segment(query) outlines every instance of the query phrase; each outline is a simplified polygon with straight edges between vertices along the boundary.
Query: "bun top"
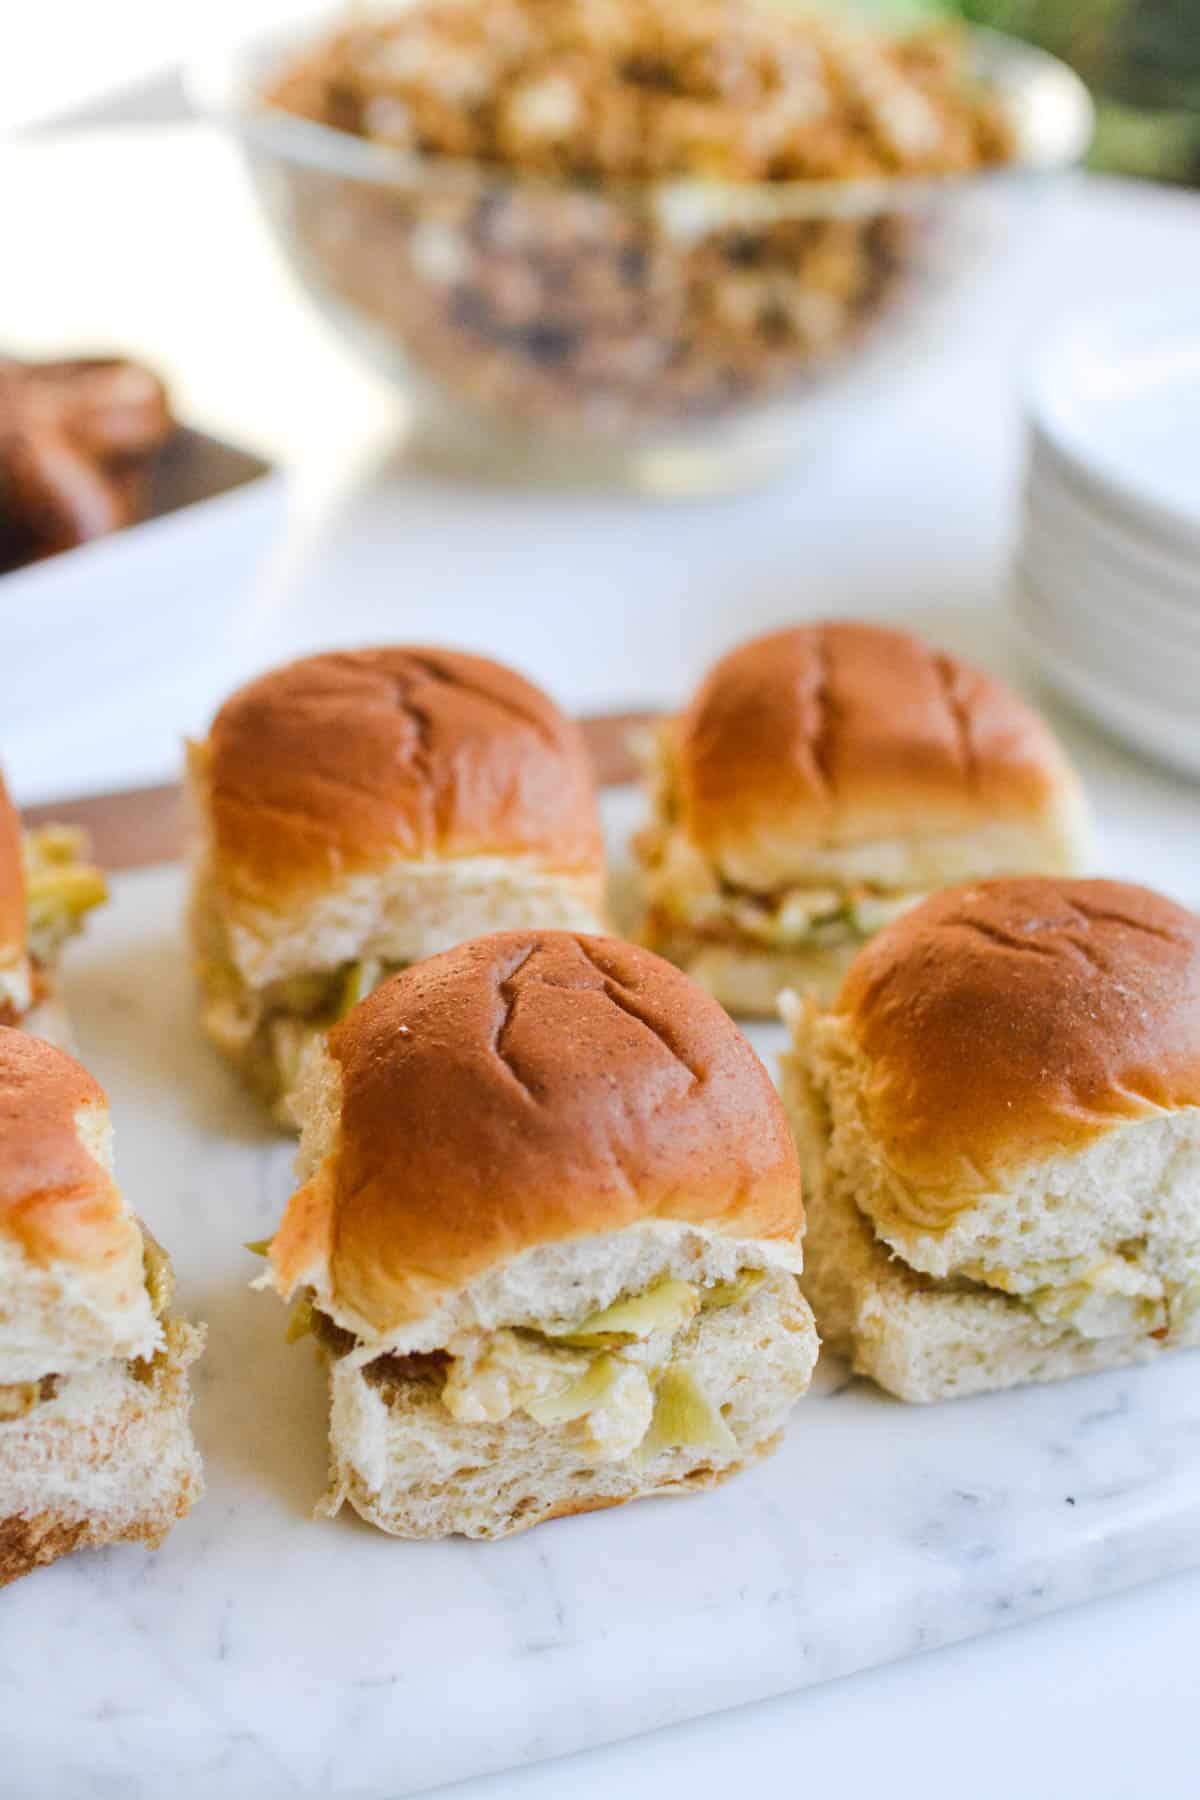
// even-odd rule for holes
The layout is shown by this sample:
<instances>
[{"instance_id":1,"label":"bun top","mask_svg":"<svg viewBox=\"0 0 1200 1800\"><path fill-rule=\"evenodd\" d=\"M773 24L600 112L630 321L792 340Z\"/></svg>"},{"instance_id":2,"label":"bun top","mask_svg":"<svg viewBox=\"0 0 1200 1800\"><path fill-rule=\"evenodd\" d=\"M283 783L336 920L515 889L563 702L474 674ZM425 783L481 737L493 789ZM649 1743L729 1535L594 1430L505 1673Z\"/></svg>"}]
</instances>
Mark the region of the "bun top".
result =
<instances>
[{"instance_id":1,"label":"bun top","mask_svg":"<svg viewBox=\"0 0 1200 1800\"><path fill-rule=\"evenodd\" d=\"M494 933L417 964L383 984L328 1035L328 1056L336 1076L325 1096L309 1095L306 1146L318 1107L331 1109L327 1150L310 1181L295 1194L271 1247L271 1282L285 1293L310 1283L350 1328L382 1334L422 1319L473 1278L537 1246L659 1221L680 1222L726 1236L769 1243L795 1267L803 1223L798 1165L782 1106L762 1062L719 1006L672 966L646 950L605 938L548 931Z\"/></svg>"},{"instance_id":2,"label":"bun top","mask_svg":"<svg viewBox=\"0 0 1200 1800\"><path fill-rule=\"evenodd\" d=\"M731 881L765 889L804 876L812 849L969 830L1001 820L1033 824L1060 811L1065 797L1078 807L1075 779L1051 731L1007 686L899 631L863 623L835 622L802 625L759 638L732 651L714 666L671 731L670 749L683 831Z\"/></svg>"},{"instance_id":3,"label":"bun top","mask_svg":"<svg viewBox=\"0 0 1200 1800\"><path fill-rule=\"evenodd\" d=\"M19 820L0 774L0 976L24 962L26 935L26 899L22 857L22 834ZM3 1003L3 991L0 987L0 1010Z\"/></svg>"},{"instance_id":4,"label":"bun top","mask_svg":"<svg viewBox=\"0 0 1200 1800\"><path fill-rule=\"evenodd\" d=\"M236 692L216 715L201 764L207 785L213 848L223 876L247 896L271 900L327 889L348 874L376 869L401 859L523 855L552 871L594 873L604 867L592 772L581 734L545 694L514 672L483 658L443 649L381 648L312 656L269 673Z\"/></svg>"},{"instance_id":5,"label":"bun top","mask_svg":"<svg viewBox=\"0 0 1200 1800\"><path fill-rule=\"evenodd\" d=\"M930 1190L987 1186L1056 1152L1077 1149L1117 1125L1200 1104L1200 918L1153 892L1111 880L1000 879L937 894L886 928L857 955L834 1008L862 1058L858 1071L860 1107L895 1176Z\"/></svg>"},{"instance_id":6,"label":"bun top","mask_svg":"<svg viewBox=\"0 0 1200 1800\"><path fill-rule=\"evenodd\" d=\"M107 1100L100 1086L74 1059L50 1045L14 1029L0 1027L0 1234L17 1243L32 1263L67 1265L121 1292L131 1281L130 1299L142 1285L142 1239L137 1220L120 1195L111 1175L110 1128Z\"/></svg>"}]
</instances>

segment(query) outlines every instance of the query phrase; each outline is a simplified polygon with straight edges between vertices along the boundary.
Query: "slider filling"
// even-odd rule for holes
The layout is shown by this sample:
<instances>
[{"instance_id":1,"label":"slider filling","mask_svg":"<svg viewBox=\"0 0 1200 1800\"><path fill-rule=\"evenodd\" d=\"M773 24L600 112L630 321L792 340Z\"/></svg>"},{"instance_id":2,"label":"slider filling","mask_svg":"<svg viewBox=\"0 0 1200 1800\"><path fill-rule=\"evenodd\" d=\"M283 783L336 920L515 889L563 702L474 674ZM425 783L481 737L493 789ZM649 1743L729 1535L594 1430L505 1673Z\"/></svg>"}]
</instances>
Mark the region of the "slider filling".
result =
<instances>
[{"instance_id":1,"label":"slider filling","mask_svg":"<svg viewBox=\"0 0 1200 1800\"><path fill-rule=\"evenodd\" d=\"M732 1459L740 1453L737 1439L708 1390L700 1360L708 1347L713 1314L747 1317L755 1300L796 1305L796 1277L784 1271L745 1267L729 1280L704 1284L666 1277L576 1321L526 1324L464 1335L442 1350L403 1355L369 1346L335 1324L306 1294L295 1307L288 1335L296 1339L311 1330L331 1362L349 1358L388 1405L413 1381L430 1386L447 1418L463 1425L501 1425L519 1414L548 1431L565 1432L593 1462L616 1463L634 1457L643 1460L676 1448L705 1449Z\"/></svg>"},{"instance_id":2,"label":"slider filling","mask_svg":"<svg viewBox=\"0 0 1200 1800\"><path fill-rule=\"evenodd\" d=\"M810 1220L831 1212L848 1213L880 1254L899 1271L912 1277L922 1295L984 1295L1038 1324L1093 1341L1142 1335L1159 1341L1177 1337L1200 1317L1200 1245L1182 1258L1142 1235L1094 1244L1075 1256L1023 1257L1019 1216L1006 1240L987 1236L984 1255L947 1255L948 1267L940 1274L907 1259L896 1229L882 1236L875 1216L879 1186L889 1178L860 1159L861 1131L851 1082L838 1078L841 1056L833 1028L789 994L781 1006L797 1046L783 1056L783 1092L796 1136L810 1202ZM924 1227L921 1262L928 1262L928 1241L967 1213L971 1196L944 1214L935 1196L908 1192L895 1180L888 1186L888 1202L910 1229ZM1158 1135L1187 1138L1178 1120L1148 1120L1140 1129ZM808 1281L822 1257L821 1231L812 1224ZM1045 1205L1040 1183L1030 1191Z\"/></svg>"},{"instance_id":3,"label":"slider filling","mask_svg":"<svg viewBox=\"0 0 1200 1800\"><path fill-rule=\"evenodd\" d=\"M407 961L373 958L346 961L329 970L315 970L286 976L256 988L246 982L229 954L215 913L204 920L206 942L197 963L202 996L202 1021L208 1036L245 1072L255 1090L287 1125L293 1121L284 1103L296 1086L307 1047L385 980L410 965Z\"/></svg>"},{"instance_id":4,"label":"slider filling","mask_svg":"<svg viewBox=\"0 0 1200 1800\"><path fill-rule=\"evenodd\" d=\"M67 827L49 826L25 833L21 842L26 905L26 954L0 972L0 1025L38 1027L38 1011L53 996L53 978L63 945L82 929L87 914L107 898L107 886L102 872L87 860L85 834Z\"/></svg>"},{"instance_id":5,"label":"slider filling","mask_svg":"<svg viewBox=\"0 0 1200 1800\"><path fill-rule=\"evenodd\" d=\"M648 767L654 823L641 833L636 846L645 871L646 933L652 946L684 966L710 947L729 947L760 955L845 951L847 960L860 945L926 897L923 890L889 889L875 881L838 882L817 868L812 880L765 892L736 885L690 841L682 827L678 781L665 731L656 738Z\"/></svg>"}]
</instances>

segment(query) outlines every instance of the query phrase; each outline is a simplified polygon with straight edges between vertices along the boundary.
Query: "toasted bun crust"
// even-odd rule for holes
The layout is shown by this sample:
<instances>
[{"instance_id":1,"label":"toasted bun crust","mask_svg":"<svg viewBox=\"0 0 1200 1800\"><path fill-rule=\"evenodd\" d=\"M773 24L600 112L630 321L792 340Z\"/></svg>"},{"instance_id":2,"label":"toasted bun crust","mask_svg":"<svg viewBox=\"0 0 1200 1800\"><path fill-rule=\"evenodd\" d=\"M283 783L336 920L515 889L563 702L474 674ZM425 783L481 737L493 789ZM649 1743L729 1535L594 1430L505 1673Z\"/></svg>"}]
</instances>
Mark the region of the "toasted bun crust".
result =
<instances>
[{"instance_id":1,"label":"toasted bun crust","mask_svg":"<svg viewBox=\"0 0 1200 1800\"><path fill-rule=\"evenodd\" d=\"M893 923L862 950L848 974L834 1008L862 1059L858 1077L864 1119L898 1181L921 1187L923 1204L935 1214L940 1191L951 1215L972 1188L982 1191L1056 1151L1077 1149L1122 1123L1200 1105L1200 918L1149 890L1113 881L1024 878L992 881L939 893Z\"/></svg>"},{"instance_id":2,"label":"toasted bun crust","mask_svg":"<svg viewBox=\"0 0 1200 1800\"><path fill-rule=\"evenodd\" d=\"M811 623L759 638L732 651L714 666L673 728L671 748L685 833L732 881L767 888L804 870L803 858L815 847L848 846L879 838L959 832L996 820L1031 822L1079 805L1074 776L1050 730L1008 687L899 631L861 623Z\"/></svg>"},{"instance_id":3,"label":"toasted bun crust","mask_svg":"<svg viewBox=\"0 0 1200 1800\"><path fill-rule=\"evenodd\" d=\"M609 939L551 931L495 933L418 964L384 984L329 1034L328 1051L340 1077L340 1126L331 1151L293 1198L272 1246L272 1282L284 1292L314 1279L339 1307L381 1333L426 1316L466 1282L536 1246L656 1221L685 1222L727 1236L796 1245L804 1227L798 1166L781 1103L761 1062L719 1006L667 963L648 951Z\"/></svg>"},{"instance_id":4,"label":"toasted bun crust","mask_svg":"<svg viewBox=\"0 0 1200 1800\"><path fill-rule=\"evenodd\" d=\"M244 897L277 903L336 886L345 876L406 859L519 853L554 871L603 870L603 851L590 766L580 733L545 694L513 672L488 660L446 649L382 648L312 656L269 673L232 695L216 716L203 757L213 854L220 879Z\"/></svg>"},{"instance_id":5,"label":"toasted bun crust","mask_svg":"<svg viewBox=\"0 0 1200 1800\"><path fill-rule=\"evenodd\" d=\"M26 934L26 901L22 859L22 838L19 820L0 773L0 971L18 965L24 958Z\"/></svg>"},{"instance_id":6,"label":"toasted bun crust","mask_svg":"<svg viewBox=\"0 0 1200 1800\"><path fill-rule=\"evenodd\" d=\"M142 1243L138 1224L96 1151L107 1147L108 1107L104 1093L92 1077L69 1055L16 1029L0 1028L0 1232L17 1242L32 1262L62 1264L97 1273L117 1272L131 1263L140 1288Z\"/></svg>"}]
</instances>

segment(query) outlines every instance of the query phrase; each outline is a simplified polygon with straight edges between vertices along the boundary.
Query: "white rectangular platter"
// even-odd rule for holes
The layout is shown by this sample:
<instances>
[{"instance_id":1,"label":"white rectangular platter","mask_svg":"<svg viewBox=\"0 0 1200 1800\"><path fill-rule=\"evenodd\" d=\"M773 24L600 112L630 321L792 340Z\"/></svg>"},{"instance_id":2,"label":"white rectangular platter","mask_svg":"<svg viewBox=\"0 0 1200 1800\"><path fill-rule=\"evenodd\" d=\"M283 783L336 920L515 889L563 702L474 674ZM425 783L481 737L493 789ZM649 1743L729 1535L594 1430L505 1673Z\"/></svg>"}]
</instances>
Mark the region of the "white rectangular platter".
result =
<instances>
[{"instance_id":1,"label":"white rectangular platter","mask_svg":"<svg viewBox=\"0 0 1200 1800\"><path fill-rule=\"evenodd\" d=\"M826 1366L775 1459L715 1492L560 1521L499 1545L396 1543L347 1517L317 1524L310 1515L324 1471L324 1394L312 1347L283 1344L284 1309L247 1289L256 1264L240 1246L271 1231L289 1189L290 1146L273 1137L194 1034L176 869L119 877L112 903L71 953L69 987L85 1058L111 1093L122 1183L176 1259L185 1306L209 1324L208 1350L196 1373L195 1424L207 1466L208 1495L157 1555L131 1547L80 1556L36 1574L0 1596L0 1787L25 1798L321 1795L376 1800L575 1749L823 1680L1200 1562L1200 1359L1186 1354L1149 1368L924 1410L905 1408ZM1128 790L1107 795L1116 834L1107 863L1179 891L1196 865L1179 851L1189 796L1157 812L1131 803L1153 785L1137 771ZM755 1040L772 1061L779 1035L767 1028Z\"/></svg>"}]
</instances>

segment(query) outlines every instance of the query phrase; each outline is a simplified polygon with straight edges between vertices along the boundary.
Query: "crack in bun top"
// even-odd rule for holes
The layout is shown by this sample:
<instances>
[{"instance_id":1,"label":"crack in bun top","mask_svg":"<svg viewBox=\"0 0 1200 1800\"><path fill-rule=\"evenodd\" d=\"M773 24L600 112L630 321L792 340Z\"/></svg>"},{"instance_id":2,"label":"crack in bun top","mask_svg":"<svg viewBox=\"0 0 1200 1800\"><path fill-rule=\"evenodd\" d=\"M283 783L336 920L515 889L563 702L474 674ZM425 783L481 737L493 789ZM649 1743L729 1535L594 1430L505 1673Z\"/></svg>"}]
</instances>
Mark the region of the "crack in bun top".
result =
<instances>
[{"instance_id":1,"label":"crack in bun top","mask_svg":"<svg viewBox=\"0 0 1200 1800\"><path fill-rule=\"evenodd\" d=\"M603 852L591 767L580 731L543 692L512 671L484 658L444 649L380 648L312 656L268 673L234 694L218 712L199 760L207 795L215 855L224 879L243 893L269 901L335 886L342 877L408 859L519 855L552 872L602 872Z\"/></svg>"},{"instance_id":2,"label":"crack in bun top","mask_svg":"<svg viewBox=\"0 0 1200 1800\"><path fill-rule=\"evenodd\" d=\"M834 1008L858 1055L859 1103L896 1179L931 1190L959 1191L969 1175L983 1188L1057 1151L1077 1149L1123 1123L1200 1106L1200 917L1148 889L1113 881L1023 878L967 885L934 896L881 932L856 958Z\"/></svg>"},{"instance_id":3,"label":"crack in bun top","mask_svg":"<svg viewBox=\"0 0 1200 1800\"><path fill-rule=\"evenodd\" d=\"M339 1314L382 1332L425 1316L471 1279L537 1246L661 1221L772 1245L775 1259L797 1268L804 1221L797 1160L780 1100L760 1059L720 1007L672 966L646 950L605 938L546 931L496 933L421 962L388 981L329 1033L325 1066L308 1092L312 1112L333 1106L332 1135L307 1184L294 1196L272 1246L272 1280L283 1292L311 1282Z\"/></svg>"}]
</instances>

